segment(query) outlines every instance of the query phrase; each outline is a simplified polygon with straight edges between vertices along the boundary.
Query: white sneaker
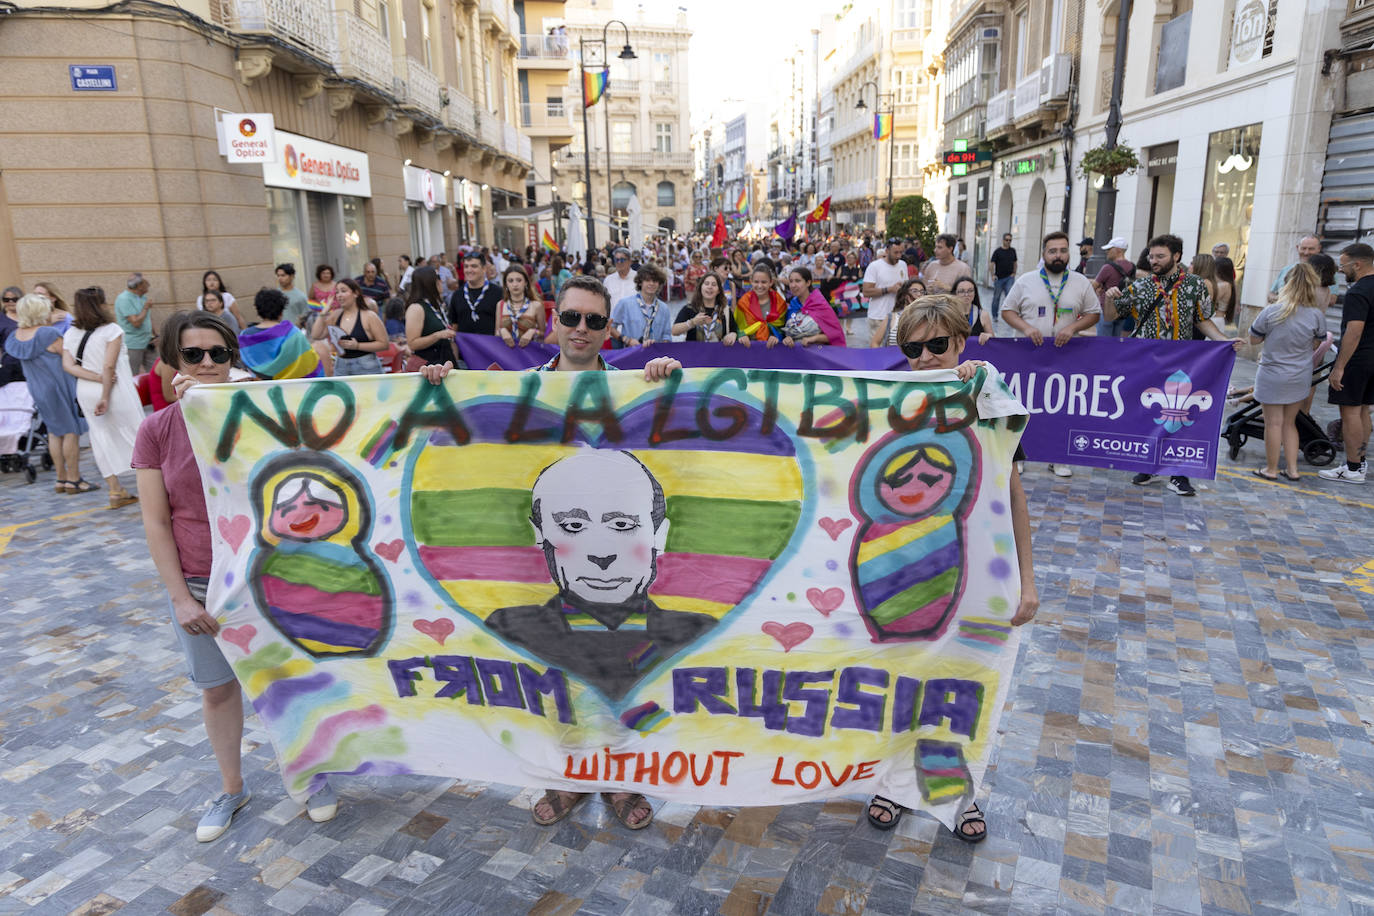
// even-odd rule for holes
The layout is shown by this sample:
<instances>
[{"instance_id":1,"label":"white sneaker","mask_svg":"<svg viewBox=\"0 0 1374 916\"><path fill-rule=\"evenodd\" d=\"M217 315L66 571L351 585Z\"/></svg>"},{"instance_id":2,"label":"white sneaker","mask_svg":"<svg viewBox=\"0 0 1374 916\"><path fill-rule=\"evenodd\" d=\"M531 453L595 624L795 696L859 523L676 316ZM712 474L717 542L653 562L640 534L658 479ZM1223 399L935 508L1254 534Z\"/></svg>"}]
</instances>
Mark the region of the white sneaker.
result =
<instances>
[{"instance_id":1,"label":"white sneaker","mask_svg":"<svg viewBox=\"0 0 1374 916\"><path fill-rule=\"evenodd\" d=\"M1343 481L1351 483L1362 484L1366 479L1366 473L1362 466L1361 470L1354 471L1350 470L1347 465L1343 464L1337 468L1322 470L1317 473L1322 479Z\"/></svg>"},{"instance_id":2,"label":"white sneaker","mask_svg":"<svg viewBox=\"0 0 1374 916\"><path fill-rule=\"evenodd\" d=\"M1069 466L1050 464L1049 469L1055 476L1063 478L1072 477L1072 470Z\"/></svg>"},{"instance_id":3,"label":"white sneaker","mask_svg":"<svg viewBox=\"0 0 1374 916\"><path fill-rule=\"evenodd\" d=\"M331 785L327 781L323 788L311 795L307 801L307 814L312 822L321 823L331 820L336 816L338 809L338 802L336 794Z\"/></svg>"}]
</instances>

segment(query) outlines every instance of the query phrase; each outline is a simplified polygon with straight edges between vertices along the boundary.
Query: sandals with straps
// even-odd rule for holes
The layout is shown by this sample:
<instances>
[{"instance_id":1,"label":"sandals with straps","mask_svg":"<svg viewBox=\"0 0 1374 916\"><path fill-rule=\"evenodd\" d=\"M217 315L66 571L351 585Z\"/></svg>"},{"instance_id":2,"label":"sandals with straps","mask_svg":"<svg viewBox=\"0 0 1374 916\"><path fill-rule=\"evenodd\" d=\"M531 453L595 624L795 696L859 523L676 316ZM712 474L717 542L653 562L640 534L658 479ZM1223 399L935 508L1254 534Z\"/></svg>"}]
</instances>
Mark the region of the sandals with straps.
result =
<instances>
[{"instance_id":1,"label":"sandals with straps","mask_svg":"<svg viewBox=\"0 0 1374 916\"><path fill-rule=\"evenodd\" d=\"M548 818L541 818L536 812L534 807L531 808L531 816L535 823L541 826L549 826L566 818L586 797L587 793L568 793L550 789L545 792L541 800L548 804L554 815ZM570 794L575 796L571 801L565 801L564 796Z\"/></svg>"},{"instance_id":2,"label":"sandals with straps","mask_svg":"<svg viewBox=\"0 0 1374 916\"><path fill-rule=\"evenodd\" d=\"M68 493L89 493L100 489L99 486L88 481L80 477L77 481L67 481L68 489Z\"/></svg>"},{"instance_id":3,"label":"sandals with straps","mask_svg":"<svg viewBox=\"0 0 1374 916\"><path fill-rule=\"evenodd\" d=\"M867 813L868 822L877 829L886 831L894 828L900 820L905 810L904 807L884 797L875 795L870 800ZM888 819L884 820L872 813L874 808L887 813Z\"/></svg>"},{"instance_id":4,"label":"sandals with straps","mask_svg":"<svg viewBox=\"0 0 1374 916\"><path fill-rule=\"evenodd\" d=\"M616 818L622 825L631 830L638 830L648 827L654 818L654 811L647 803L644 796L638 793L629 795L618 800L614 799L612 793L602 793L602 798L611 808ZM631 814L642 806L649 808L649 814L639 822L632 822L629 818Z\"/></svg>"},{"instance_id":5,"label":"sandals with straps","mask_svg":"<svg viewBox=\"0 0 1374 916\"><path fill-rule=\"evenodd\" d=\"M965 842L975 844L983 842L987 837L986 821L978 805L974 803L960 815L956 822L953 832L956 837ZM967 833L964 828L971 824L982 825L982 830L977 833Z\"/></svg>"}]
</instances>

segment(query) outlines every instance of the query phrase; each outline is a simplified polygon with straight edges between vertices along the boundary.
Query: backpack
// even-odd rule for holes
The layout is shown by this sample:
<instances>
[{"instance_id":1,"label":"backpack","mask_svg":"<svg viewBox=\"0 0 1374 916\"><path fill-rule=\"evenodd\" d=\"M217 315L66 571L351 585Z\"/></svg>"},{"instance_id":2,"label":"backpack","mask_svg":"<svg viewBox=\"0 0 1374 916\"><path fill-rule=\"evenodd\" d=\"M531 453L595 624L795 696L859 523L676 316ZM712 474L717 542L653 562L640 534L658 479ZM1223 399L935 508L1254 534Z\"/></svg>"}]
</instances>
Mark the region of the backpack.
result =
<instances>
[{"instance_id":1,"label":"backpack","mask_svg":"<svg viewBox=\"0 0 1374 916\"><path fill-rule=\"evenodd\" d=\"M1115 285L1118 289L1125 291L1129 286L1135 277L1137 270L1136 265L1125 258L1109 262L1119 273L1120 278ZM1128 269L1124 271L1121 265L1124 261L1128 266Z\"/></svg>"}]
</instances>

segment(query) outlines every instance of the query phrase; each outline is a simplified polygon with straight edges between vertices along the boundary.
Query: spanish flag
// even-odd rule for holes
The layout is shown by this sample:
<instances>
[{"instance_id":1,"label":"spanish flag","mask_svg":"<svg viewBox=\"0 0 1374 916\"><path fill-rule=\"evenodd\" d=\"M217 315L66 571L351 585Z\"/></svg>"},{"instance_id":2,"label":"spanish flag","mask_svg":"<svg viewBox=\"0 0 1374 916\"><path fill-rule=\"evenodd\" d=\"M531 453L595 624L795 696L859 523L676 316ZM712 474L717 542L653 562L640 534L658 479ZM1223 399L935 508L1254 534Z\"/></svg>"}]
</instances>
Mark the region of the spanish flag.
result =
<instances>
[{"instance_id":1,"label":"spanish flag","mask_svg":"<svg viewBox=\"0 0 1374 916\"><path fill-rule=\"evenodd\" d=\"M892 133L893 117L891 113L877 113L874 117L873 135L876 140L881 141L890 138Z\"/></svg>"},{"instance_id":2,"label":"spanish flag","mask_svg":"<svg viewBox=\"0 0 1374 916\"><path fill-rule=\"evenodd\" d=\"M552 252L556 252L558 249L556 242L547 229L543 230L542 243L542 247L546 250Z\"/></svg>"},{"instance_id":3,"label":"spanish flag","mask_svg":"<svg viewBox=\"0 0 1374 916\"><path fill-rule=\"evenodd\" d=\"M821 222L830 218L831 197L828 197L808 215L806 219L807 223Z\"/></svg>"},{"instance_id":4,"label":"spanish flag","mask_svg":"<svg viewBox=\"0 0 1374 916\"><path fill-rule=\"evenodd\" d=\"M736 214L747 215L748 211L748 187L746 184L741 190L736 202L735 209Z\"/></svg>"},{"instance_id":5,"label":"spanish flag","mask_svg":"<svg viewBox=\"0 0 1374 916\"><path fill-rule=\"evenodd\" d=\"M584 70L582 75L583 81L584 108L593 106L601 99L606 90L609 79L609 69L604 67L598 72Z\"/></svg>"}]
</instances>

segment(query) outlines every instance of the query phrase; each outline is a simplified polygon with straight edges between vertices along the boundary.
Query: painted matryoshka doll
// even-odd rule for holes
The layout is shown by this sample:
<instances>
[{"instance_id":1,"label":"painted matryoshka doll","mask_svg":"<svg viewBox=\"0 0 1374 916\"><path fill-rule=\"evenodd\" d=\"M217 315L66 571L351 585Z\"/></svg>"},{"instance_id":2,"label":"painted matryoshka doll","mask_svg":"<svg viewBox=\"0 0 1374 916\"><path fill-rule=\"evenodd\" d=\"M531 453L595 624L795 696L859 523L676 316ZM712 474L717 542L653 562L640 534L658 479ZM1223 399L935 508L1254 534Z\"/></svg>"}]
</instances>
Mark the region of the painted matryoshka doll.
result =
<instances>
[{"instance_id":1,"label":"painted matryoshka doll","mask_svg":"<svg viewBox=\"0 0 1374 916\"><path fill-rule=\"evenodd\" d=\"M972 482L978 479L978 447L967 431L938 432L928 428L914 432L895 432L877 441L857 467L851 492L851 508L860 521L851 552L855 600L875 641L938 639L944 632L962 594L964 582L964 524L974 496Z\"/></svg>"},{"instance_id":2,"label":"painted matryoshka doll","mask_svg":"<svg viewBox=\"0 0 1374 916\"><path fill-rule=\"evenodd\" d=\"M393 590L381 566L368 545L372 525L371 508L360 479L337 459L325 453L295 452L271 458L256 475L253 484L253 506L259 517L256 531L257 547L250 563L250 579L256 602L279 632L298 647L317 658L374 654L387 641L393 622Z\"/></svg>"}]
</instances>

